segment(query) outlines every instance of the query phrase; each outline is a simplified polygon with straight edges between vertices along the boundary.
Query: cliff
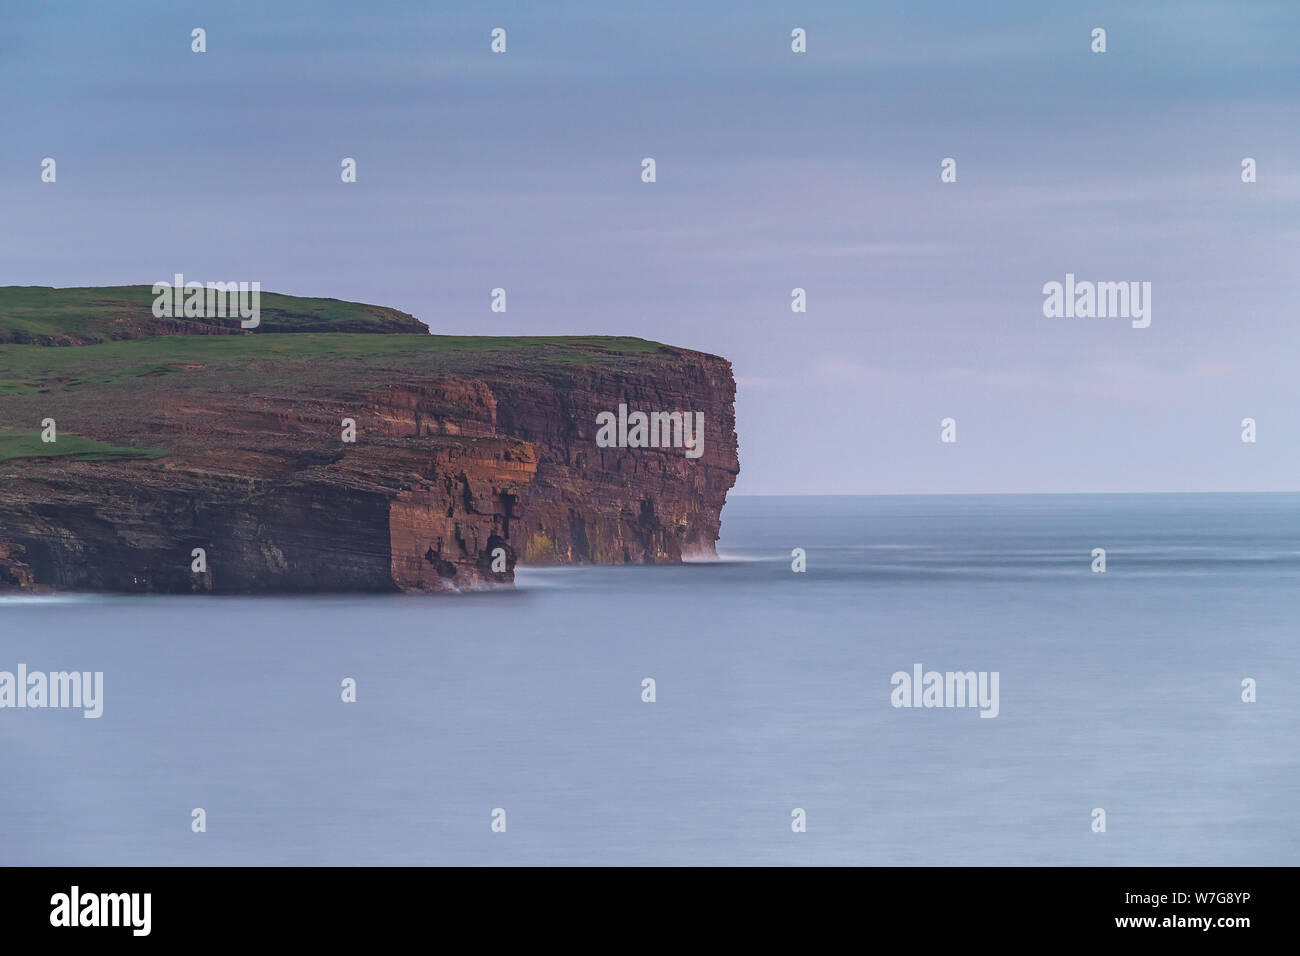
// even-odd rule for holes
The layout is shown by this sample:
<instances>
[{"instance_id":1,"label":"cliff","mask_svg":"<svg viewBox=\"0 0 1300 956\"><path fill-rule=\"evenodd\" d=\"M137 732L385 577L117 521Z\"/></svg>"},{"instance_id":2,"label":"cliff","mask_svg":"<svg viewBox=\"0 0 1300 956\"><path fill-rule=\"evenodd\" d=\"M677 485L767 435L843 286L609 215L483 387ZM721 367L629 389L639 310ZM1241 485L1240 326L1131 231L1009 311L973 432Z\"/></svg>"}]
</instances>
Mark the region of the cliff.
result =
<instances>
[{"instance_id":1,"label":"cliff","mask_svg":"<svg viewBox=\"0 0 1300 956\"><path fill-rule=\"evenodd\" d=\"M137 311L129 324L112 325L120 302L148 300L148 286L121 290L0 290L0 333L41 344L0 344L0 587L153 592L207 592L463 590L511 582L516 563L660 563L713 554L725 497L738 472L731 368L720 358L633 338L496 338L434 336L407 314L359 304L264 295L280 312L262 311L261 327L241 335L237 321L166 320L156 329ZM689 459L682 448L599 447L596 416L621 404L643 411L702 412L705 429L702 456ZM45 419L55 420L56 442L40 441ZM55 308L61 291L73 294L66 310ZM345 441L345 418L355 423L355 441ZM195 571L194 549L203 549L205 566ZM277 333L279 314L295 331ZM112 328L125 341L104 341Z\"/></svg>"}]
</instances>

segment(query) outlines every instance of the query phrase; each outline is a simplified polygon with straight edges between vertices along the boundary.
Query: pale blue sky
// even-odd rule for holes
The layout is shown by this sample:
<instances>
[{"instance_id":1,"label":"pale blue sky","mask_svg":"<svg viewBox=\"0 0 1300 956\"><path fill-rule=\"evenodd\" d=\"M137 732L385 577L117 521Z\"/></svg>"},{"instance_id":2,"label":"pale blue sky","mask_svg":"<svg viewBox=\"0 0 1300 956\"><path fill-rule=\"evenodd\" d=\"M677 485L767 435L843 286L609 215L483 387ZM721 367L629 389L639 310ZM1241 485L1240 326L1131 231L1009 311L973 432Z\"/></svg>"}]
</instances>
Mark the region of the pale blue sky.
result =
<instances>
[{"instance_id":1,"label":"pale blue sky","mask_svg":"<svg viewBox=\"0 0 1300 956\"><path fill-rule=\"evenodd\" d=\"M1300 3L911 3L67 3L0 1L0 284L144 284L168 277L261 280L264 289L384 303L412 312L441 333L629 333L724 355L736 365L743 493L1287 490L1300 489L1300 342L1295 304L1300 296ZM1069 272L1083 279L1152 281L1152 324L1043 318L1041 286ZM957 445L939 443L939 420L958 419ZM489 30L508 30L508 54L490 54ZM342 157L358 159L359 183L339 182ZM58 159L58 184L39 182L43 156ZM957 158L959 182L940 184L939 161ZM793 286L808 289L808 314L789 312ZM1239 422L1258 419L1259 444L1241 444ZM1108 29L1108 54L1088 51L1094 26ZM659 182L640 183L641 157L656 157ZM1258 160L1259 183L1240 183L1242 157ZM792 27L808 30L808 54L790 53ZM189 52L192 27L208 30L208 53ZM508 289L509 312L489 312L494 286Z\"/></svg>"}]
</instances>

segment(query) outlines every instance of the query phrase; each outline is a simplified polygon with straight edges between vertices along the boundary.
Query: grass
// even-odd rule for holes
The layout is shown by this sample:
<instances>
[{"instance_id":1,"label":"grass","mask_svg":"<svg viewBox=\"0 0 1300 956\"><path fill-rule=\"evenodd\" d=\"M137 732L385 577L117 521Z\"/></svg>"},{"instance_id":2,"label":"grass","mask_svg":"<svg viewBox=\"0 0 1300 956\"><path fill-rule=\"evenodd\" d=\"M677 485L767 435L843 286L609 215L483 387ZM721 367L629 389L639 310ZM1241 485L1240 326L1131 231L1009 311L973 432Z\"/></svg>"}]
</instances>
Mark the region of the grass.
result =
<instances>
[{"instance_id":1,"label":"grass","mask_svg":"<svg viewBox=\"0 0 1300 956\"><path fill-rule=\"evenodd\" d=\"M0 431L0 461L48 457L70 457L82 461L109 461L139 459L149 460L160 458L167 454L164 450L135 448L108 444L69 434L60 435L55 442L45 443L36 431L28 432Z\"/></svg>"},{"instance_id":2,"label":"grass","mask_svg":"<svg viewBox=\"0 0 1300 956\"><path fill-rule=\"evenodd\" d=\"M152 311L155 296L150 285L134 286L65 288L30 286L0 287L0 340L32 345L47 342L104 342L146 335L164 325L175 325L174 320L154 318ZM284 332L314 331L363 333L369 330L386 332L403 331L423 334L428 330L411 315L391 308L326 298L307 298L262 291L258 302L262 329ZM212 320L216 324L238 329L238 318ZM196 319L176 321L200 324Z\"/></svg>"},{"instance_id":3,"label":"grass","mask_svg":"<svg viewBox=\"0 0 1300 956\"><path fill-rule=\"evenodd\" d=\"M654 358L666 347L638 338L586 336L564 337L507 337L262 333L236 336L165 336L74 347L46 347L31 345L0 345L0 397L28 395L47 389L75 390L162 376L173 377L189 364L211 370L252 371L291 377L309 372L318 377L343 373L331 363L357 364L425 372L439 367L454 372L458 366L473 367L488 359L527 365L550 363L588 365L616 364L630 357Z\"/></svg>"},{"instance_id":4,"label":"grass","mask_svg":"<svg viewBox=\"0 0 1300 956\"><path fill-rule=\"evenodd\" d=\"M583 336L474 336L432 335L413 317L392 309L337 300L261 294L262 323L256 332L240 334L153 334L162 331L185 331L186 320L155 320L152 315L153 292L150 286L67 288L0 286L0 401L50 393L90 393L107 386L158 383L159 389L186 389L197 379L206 387L248 387L252 380L273 387L312 382L333 387L492 370L509 375L521 370L593 366L613 369L632 360L672 360L680 353L658 343L631 337ZM420 334L393 334L415 329ZM196 375L180 374L202 368Z\"/></svg>"}]
</instances>

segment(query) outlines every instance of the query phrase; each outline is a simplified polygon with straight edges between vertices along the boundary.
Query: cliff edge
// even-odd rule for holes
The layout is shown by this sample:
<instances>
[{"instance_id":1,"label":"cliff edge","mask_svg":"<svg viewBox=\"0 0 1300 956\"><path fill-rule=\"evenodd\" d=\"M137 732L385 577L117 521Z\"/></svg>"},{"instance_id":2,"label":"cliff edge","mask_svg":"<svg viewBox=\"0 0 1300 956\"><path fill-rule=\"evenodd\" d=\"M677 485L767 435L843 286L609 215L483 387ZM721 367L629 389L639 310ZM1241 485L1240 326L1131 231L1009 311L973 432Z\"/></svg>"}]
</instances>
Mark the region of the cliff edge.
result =
<instances>
[{"instance_id":1,"label":"cliff edge","mask_svg":"<svg viewBox=\"0 0 1300 956\"><path fill-rule=\"evenodd\" d=\"M510 583L516 564L659 563L715 554L721 511L738 471L732 368L723 358L628 337L438 337L407 314L375 306L266 294L260 327L248 333L234 320L148 320L149 287L59 290L0 287L0 387L0 588L152 592L399 591L463 590ZM622 425L600 434L597 417L622 405L630 412L699 414L704 434L693 452L667 441L641 447Z\"/></svg>"}]
</instances>

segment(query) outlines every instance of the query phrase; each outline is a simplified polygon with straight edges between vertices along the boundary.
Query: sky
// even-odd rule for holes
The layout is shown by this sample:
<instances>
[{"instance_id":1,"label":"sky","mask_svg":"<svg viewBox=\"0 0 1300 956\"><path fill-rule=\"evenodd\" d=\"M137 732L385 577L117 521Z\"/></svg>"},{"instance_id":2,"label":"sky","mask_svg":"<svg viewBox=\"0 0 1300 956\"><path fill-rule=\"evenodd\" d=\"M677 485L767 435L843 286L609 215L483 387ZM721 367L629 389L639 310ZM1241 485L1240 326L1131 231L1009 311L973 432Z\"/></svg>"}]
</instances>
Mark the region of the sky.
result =
<instances>
[{"instance_id":1,"label":"sky","mask_svg":"<svg viewBox=\"0 0 1300 956\"><path fill-rule=\"evenodd\" d=\"M413 313L440 334L629 334L724 356L735 366L741 469L737 494L1300 491L1300 50L1300 3L1282 2L766 2L81 3L0 1L0 285L147 285L181 272L191 279L260 281L264 290L384 304ZM1151 326L1138 330L1123 318L1045 318L1043 286L1070 273L1080 280L1151 282ZM57 183L41 183L42 158L57 160ZM342 158L357 160L357 183L340 181ZM491 289L507 289L507 312L491 312ZM191 53L192 28L206 29L207 53ZM507 53L490 52L494 27L506 29ZM940 162L956 159L957 182L940 182ZM1256 159L1257 182L1241 182L1242 158ZM806 289L807 313L791 312L793 288ZM655 158L657 182L641 182L642 158ZM1257 420L1257 442L1241 442L1243 418ZM941 442L941 419L955 419L957 442ZM1095 27L1106 29L1107 52L1090 51ZM794 28L806 30L807 53L791 52Z\"/></svg>"}]
</instances>

